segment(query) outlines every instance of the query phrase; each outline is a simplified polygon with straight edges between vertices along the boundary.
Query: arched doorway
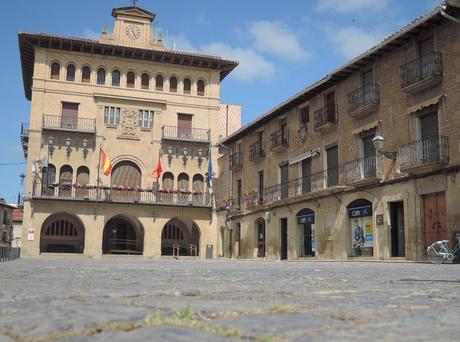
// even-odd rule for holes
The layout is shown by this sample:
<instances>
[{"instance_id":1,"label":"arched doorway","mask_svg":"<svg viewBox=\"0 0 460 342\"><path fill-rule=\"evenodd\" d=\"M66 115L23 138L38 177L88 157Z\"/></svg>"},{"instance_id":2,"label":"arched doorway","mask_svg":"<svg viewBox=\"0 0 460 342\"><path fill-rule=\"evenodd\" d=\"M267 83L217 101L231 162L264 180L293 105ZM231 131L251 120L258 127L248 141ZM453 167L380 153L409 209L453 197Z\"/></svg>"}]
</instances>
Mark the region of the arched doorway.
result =
<instances>
[{"instance_id":1,"label":"arched doorway","mask_svg":"<svg viewBox=\"0 0 460 342\"><path fill-rule=\"evenodd\" d=\"M203 175L199 174L195 174L193 177L193 181L192 185L193 189L193 200L194 204L202 205L204 202L204 179Z\"/></svg>"},{"instance_id":2,"label":"arched doorway","mask_svg":"<svg viewBox=\"0 0 460 342\"><path fill-rule=\"evenodd\" d=\"M181 256L199 256L200 234L200 230L193 220L186 218L173 218L164 225L161 238L161 255L171 255L175 254L174 249L176 248Z\"/></svg>"},{"instance_id":3,"label":"arched doorway","mask_svg":"<svg viewBox=\"0 0 460 342\"><path fill-rule=\"evenodd\" d=\"M80 166L77 170L76 184L77 186L75 193L76 197L84 197L88 195L88 191L85 187L89 182L90 171L89 171L88 167L84 166Z\"/></svg>"},{"instance_id":4,"label":"arched doorway","mask_svg":"<svg viewBox=\"0 0 460 342\"><path fill-rule=\"evenodd\" d=\"M60 168L59 184L59 196L64 197L69 197L71 196L72 188L73 174L73 170L71 166L69 165L65 165Z\"/></svg>"},{"instance_id":5,"label":"arched doorway","mask_svg":"<svg viewBox=\"0 0 460 342\"><path fill-rule=\"evenodd\" d=\"M144 230L141 224L137 220L133 220L123 215L118 215L108 220L104 227L103 238L103 254L142 254L143 250Z\"/></svg>"},{"instance_id":6,"label":"arched doorway","mask_svg":"<svg viewBox=\"0 0 460 342\"><path fill-rule=\"evenodd\" d=\"M262 218L260 218L256 220L255 225L256 223L257 243L257 257L265 257L265 220Z\"/></svg>"},{"instance_id":7,"label":"arched doorway","mask_svg":"<svg viewBox=\"0 0 460 342\"><path fill-rule=\"evenodd\" d=\"M372 205L370 201L361 198L353 201L347 206L350 228L350 238L351 256L373 256L374 235L373 228Z\"/></svg>"},{"instance_id":8,"label":"arched doorway","mask_svg":"<svg viewBox=\"0 0 460 342\"><path fill-rule=\"evenodd\" d=\"M314 212L310 209L303 209L297 213L297 217L299 237L299 251L298 256L300 257L315 256L316 250L315 225L315 216Z\"/></svg>"},{"instance_id":9,"label":"arched doorway","mask_svg":"<svg viewBox=\"0 0 460 342\"><path fill-rule=\"evenodd\" d=\"M111 200L128 201L139 200L139 192L135 191L136 189L141 187L141 171L138 165L130 161L123 160L117 163L113 168L111 176L111 184L112 188L116 188L111 190Z\"/></svg>"},{"instance_id":10,"label":"arched doorway","mask_svg":"<svg viewBox=\"0 0 460 342\"><path fill-rule=\"evenodd\" d=\"M71 214L65 213L57 213L59 214L54 214L47 218L43 224L41 229L40 240L40 253L83 253L85 240L85 229L83 224L78 218Z\"/></svg>"}]
</instances>

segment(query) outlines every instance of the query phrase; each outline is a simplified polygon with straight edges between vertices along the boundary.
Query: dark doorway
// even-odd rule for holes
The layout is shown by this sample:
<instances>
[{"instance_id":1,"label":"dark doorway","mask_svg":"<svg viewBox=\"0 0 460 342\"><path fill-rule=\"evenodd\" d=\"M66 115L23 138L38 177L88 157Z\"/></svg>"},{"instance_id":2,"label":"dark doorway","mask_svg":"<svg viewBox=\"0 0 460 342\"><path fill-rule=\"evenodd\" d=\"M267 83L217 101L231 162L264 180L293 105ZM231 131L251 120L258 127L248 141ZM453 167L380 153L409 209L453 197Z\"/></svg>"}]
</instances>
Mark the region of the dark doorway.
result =
<instances>
[{"instance_id":1,"label":"dark doorway","mask_svg":"<svg viewBox=\"0 0 460 342\"><path fill-rule=\"evenodd\" d=\"M288 198L289 186L288 188L289 184L288 172L289 164L286 162L285 162L280 165L281 185L281 199L282 199Z\"/></svg>"},{"instance_id":2,"label":"dark doorway","mask_svg":"<svg viewBox=\"0 0 460 342\"><path fill-rule=\"evenodd\" d=\"M338 146L332 146L326 150L327 157L327 187L337 186L338 184L339 179L338 168Z\"/></svg>"},{"instance_id":3,"label":"dark doorway","mask_svg":"<svg viewBox=\"0 0 460 342\"><path fill-rule=\"evenodd\" d=\"M299 226L299 236L300 242L299 251L298 255L302 257L315 256L316 247L315 232L315 216L313 211L309 209L303 209L297 214L297 218Z\"/></svg>"},{"instance_id":4,"label":"dark doorway","mask_svg":"<svg viewBox=\"0 0 460 342\"><path fill-rule=\"evenodd\" d=\"M404 208L402 200L401 202L390 203L391 225L391 257L405 257L405 237L404 214Z\"/></svg>"},{"instance_id":5,"label":"dark doorway","mask_svg":"<svg viewBox=\"0 0 460 342\"><path fill-rule=\"evenodd\" d=\"M104 228L103 245L103 254L142 254L143 250L143 234L137 232L135 226L127 220L121 217L114 217L107 222Z\"/></svg>"},{"instance_id":6,"label":"dark doorway","mask_svg":"<svg viewBox=\"0 0 460 342\"><path fill-rule=\"evenodd\" d=\"M287 222L287 218L281 218L280 221L281 244L280 257L281 260L287 260L288 256L288 235L287 231L288 227Z\"/></svg>"},{"instance_id":7,"label":"dark doorway","mask_svg":"<svg viewBox=\"0 0 460 342\"><path fill-rule=\"evenodd\" d=\"M302 194L303 194L311 192L311 158L307 158L302 160L301 168L302 176Z\"/></svg>"},{"instance_id":8,"label":"dark doorway","mask_svg":"<svg viewBox=\"0 0 460 342\"><path fill-rule=\"evenodd\" d=\"M257 239L258 247L257 256L260 257L265 257L265 222L262 218L256 222L257 226Z\"/></svg>"}]
</instances>

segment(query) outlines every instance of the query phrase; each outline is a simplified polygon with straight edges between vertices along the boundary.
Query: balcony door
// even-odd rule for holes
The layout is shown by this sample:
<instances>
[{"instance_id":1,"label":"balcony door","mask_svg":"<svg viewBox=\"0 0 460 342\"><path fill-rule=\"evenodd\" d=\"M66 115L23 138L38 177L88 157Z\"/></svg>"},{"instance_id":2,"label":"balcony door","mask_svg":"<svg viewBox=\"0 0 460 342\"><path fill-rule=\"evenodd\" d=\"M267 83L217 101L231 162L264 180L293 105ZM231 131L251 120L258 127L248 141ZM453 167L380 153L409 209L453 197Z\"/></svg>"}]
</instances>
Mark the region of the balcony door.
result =
<instances>
[{"instance_id":1,"label":"balcony door","mask_svg":"<svg viewBox=\"0 0 460 342\"><path fill-rule=\"evenodd\" d=\"M338 145L331 147L326 150L327 158L327 176L326 174L327 180L327 187L337 186L338 184L339 177L338 172Z\"/></svg>"},{"instance_id":2,"label":"balcony door","mask_svg":"<svg viewBox=\"0 0 460 342\"><path fill-rule=\"evenodd\" d=\"M420 130L421 140L417 147L417 154L420 159L420 161L427 162L435 161L439 160L439 142L438 117L437 112L432 112L419 118L420 126Z\"/></svg>"},{"instance_id":3,"label":"balcony door","mask_svg":"<svg viewBox=\"0 0 460 342\"><path fill-rule=\"evenodd\" d=\"M281 189L281 199L289 198L288 197L288 169L289 165L288 163L284 163L280 165L280 179Z\"/></svg>"},{"instance_id":4,"label":"balcony door","mask_svg":"<svg viewBox=\"0 0 460 342\"><path fill-rule=\"evenodd\" d=\"M326 104L327 114L327 118L326 122L330 122L335 123L336 121L335 115L336 107L335 93L334 91L329 93L326 96Z\"/></svg>"},{"instance_id":5,"label":"balcony door","mask_svg":"<svg viewBox=\"0 0 460 342\"><path fill-rule=\"evenodd\" d=\"M363 105L366 105L370 103L373 99L373 86L372 88L373 80L373 71L371 70L365 71L367 72L362 73L362 77L363 97Z\"/></svg>"},{"instance_id":6,"label":"balcony door","mask_svg":"<svg viewBox=\"0 0 460 342\"><path fill-rule=\"evenodd\" d=\"M61 126L61 128L76 129L77 127L77 123L79 104L75 103L63 102L62 105Z\"/></svg>"},{"instance_id":7,"label":"balcony door","mask_svg":"<svg viewBox=\"0 0 460 342\"><path fill-rule=\"evenodd\" d=\"M418 51L420 59L420 66L421 78L424 79L424 78L429 76L433 69L433 64L432 66L433 61L431 56L429 55L433 50L434 52L434 38L433 36L429 37L429 38L419 42L419 51Z\"/></svg>"},{"instance_id":8,"label":"balcony door","mask_svg":"<svg viewBox=\"0 0 460 342\"><path fill-rule=\"evenodd\" d=\"M192 132L192 115L186 114L178 114L177 123L177 134L180 139L180 137L191 138Z\"/></svg>"},{"instance_id":9,"label":"balcony door","mask_svg":"<svg viewBox=\"0 0 460 342\"><path fill-rule=\"evenodd\" d=\"M302 194L303 194L311 192L311 158L307 158L302 160L301 168L301 172L302 182L301 181L302 187Z\"/></svg>"},{"instance_id":10,"label":"balcony door","mask_svg":"<svg viewBox=\"0 0 460 342\"><path fill-rule=\"evenodd\" d=\"M362 163L361 167L364 178L371 177L375 177L376 173L376 152L372 140L375 135L375 131L372 131L362 136L363 152L363 156Z\"/></svg>"}]
</instances>

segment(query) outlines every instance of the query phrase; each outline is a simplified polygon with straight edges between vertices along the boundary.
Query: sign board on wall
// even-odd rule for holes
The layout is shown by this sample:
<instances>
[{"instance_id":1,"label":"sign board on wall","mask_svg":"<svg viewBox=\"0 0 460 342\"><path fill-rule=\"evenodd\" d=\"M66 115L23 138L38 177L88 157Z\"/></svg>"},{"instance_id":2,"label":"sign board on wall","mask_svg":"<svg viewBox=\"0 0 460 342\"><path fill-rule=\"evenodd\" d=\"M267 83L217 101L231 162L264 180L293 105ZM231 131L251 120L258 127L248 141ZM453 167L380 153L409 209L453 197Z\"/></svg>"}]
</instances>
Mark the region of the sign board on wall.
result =
<instances>
[{"instance_id":1,"label":"sign board on wall","mask_svg":"<svg viewBox=\"0 0 460 342\"><path fill-rule=\"evenodd\" d=\"M36 229L30 228L28 230L28 234L27 239L28 241L32 241L34 240L35 230Z\"/></svg>"},{"instance_id":2,"label":"sign board on wall","mask_svg":"<svg viewBox=\"0 0 460 342\"><path fill-rule=\"evenodd\" d=\"M384 219L383 214L377 214L376 217L376 224L379 225L383 225L384 223Z\"/></svg>"}]
</instances>

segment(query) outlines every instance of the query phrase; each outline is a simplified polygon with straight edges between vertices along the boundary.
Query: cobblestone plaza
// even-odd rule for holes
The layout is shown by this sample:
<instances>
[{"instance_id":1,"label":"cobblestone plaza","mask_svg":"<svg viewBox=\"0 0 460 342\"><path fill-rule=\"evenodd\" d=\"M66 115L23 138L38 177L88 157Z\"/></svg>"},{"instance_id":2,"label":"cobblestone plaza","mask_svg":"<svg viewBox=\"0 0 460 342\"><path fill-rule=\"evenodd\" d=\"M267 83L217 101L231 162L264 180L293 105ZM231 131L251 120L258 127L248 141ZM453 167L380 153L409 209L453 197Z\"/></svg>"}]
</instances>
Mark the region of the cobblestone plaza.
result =
<instances>
[{"instance_id":1,"label":"cobblestone plaza","mask_svg":"<svg viewBox=\"0 0 460 342\"><path fill-rule=\"evenodd\" d=\"M380 340L391 341L403 339L407 341L458 338L460 311L460 273L457 265L439 265L408 263L350 262L313 262L182 260L147 260L136 257L125 257L104 258L99 260L79 258L58 258L22 259L0 265L2 284L0 291L0 341L80 341L93 340L130 341L153 340L182 341L234 341L245 340L268 341L347 340L361 341Z\"/></svg>"}]
</instances>

